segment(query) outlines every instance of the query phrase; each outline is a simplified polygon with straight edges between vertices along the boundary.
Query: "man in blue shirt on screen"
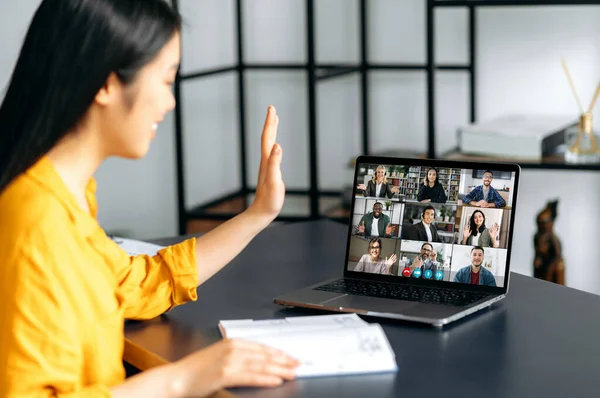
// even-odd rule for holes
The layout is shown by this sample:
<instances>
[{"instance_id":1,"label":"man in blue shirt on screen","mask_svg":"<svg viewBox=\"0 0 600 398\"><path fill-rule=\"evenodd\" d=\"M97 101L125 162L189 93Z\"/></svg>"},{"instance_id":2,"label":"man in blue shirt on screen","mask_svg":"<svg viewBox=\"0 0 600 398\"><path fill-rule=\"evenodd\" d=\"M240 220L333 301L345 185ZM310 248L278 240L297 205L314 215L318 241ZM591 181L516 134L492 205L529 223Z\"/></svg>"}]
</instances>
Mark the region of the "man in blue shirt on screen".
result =
<instances>
[{"instance_id":1,"label":"man in blue shirt on screen","mask_svg":"<svg viewBox=\"0 0 600 398\"><path fill-rule=\"evenodd\" d=\"M492 171L486 170L483 174L482 181L482 185L476 187L462 199L463 203L479 207L492 207L501 208L506 206L506 202L495 188L490 185L493 179L493 175Z\"/></svg>"},{"instance_id":2,"label":"man in blue shirt on screen","mask_svg":"<svg viewBox=\"0 0 600 398\"><path fill-rule=\"evenodd\" d=\"M474 246L471 250L471 265L464 267L457 272L453 280L455 282L490 286L497 287L494 275L482 265L484 257L484 249L479 246Z\"/></svg>"}]
</instances>

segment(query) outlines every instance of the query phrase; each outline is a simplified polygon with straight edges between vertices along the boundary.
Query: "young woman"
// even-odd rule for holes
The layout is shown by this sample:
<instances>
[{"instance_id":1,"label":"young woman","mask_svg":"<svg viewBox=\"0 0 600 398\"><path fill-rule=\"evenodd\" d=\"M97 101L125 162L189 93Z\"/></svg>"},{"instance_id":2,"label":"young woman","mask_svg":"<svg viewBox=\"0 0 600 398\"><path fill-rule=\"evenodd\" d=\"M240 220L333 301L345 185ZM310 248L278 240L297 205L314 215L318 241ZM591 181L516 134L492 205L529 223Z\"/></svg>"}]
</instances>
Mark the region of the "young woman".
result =
<instances>
[{"instance_id":1,"label":"young woman","mask_svg":"<svg viewBox=\"0 0 600 398\"><path fill-rule=\"evenodd\" d=\"M390 274L391 267L396 262L397 258L396 254L393 254L389 257L382 258L381 253L383 246L381 238L372 238L369 242L369 253L362 256L353 271L360 272L383 274Z\"/></svg>"},{"instance_id":2,"label":"young woman","mask_svg":"<svg viewBox=\"0 0 600 398\"><path fill-rule=\"evenodd\" d=\"M431 167L427 169L426 175L423 180L423 184L419 185L419 190L417 195L417 199L419 202L446 203L447 197L443 187L441 183L439 182L437 169Z\"/></svg>"},{"instance_id":3,"label":"young woman","mask_svg":"<svg viewBox=\"0 0 600 398\"><path fill-rule=\"evenodd\" d=\"M379 165L376 169L375 174L372 179L368 181L367 185L363 184L359 184L356 188L362 191L363 196L370 197L385 197L392 198L394 194L399 192L399 188L392 185L387 181L386 173L387 171L385 165Z\"/></svg>"},{"instance_id":4,"label":"young woman","mask_svg":"<svg viewBox=\"0 0 600 398\"><path fill-rule=\"evenodd\" d=\"M123 357L123 318L144 319L155 317L177 305L196 298L196 287L221 269L276 217L282 207L285 190L280 168L283 153L276 141L278 118L274 108L269 108L262 136L262 152L256 196L251 206L244 212L200 238L163 249L155 257L143 256L130 257L109 239L97 223L94 172L105 159L112 156L135 159L145 155L162 119L175 105L171 90L180 60L180 18L163 0L43 0L32 20L0 110L0 292L0 397L171 397L204 396L228 386L274 386L293 378L297 362L283 353L254 343L226 339L172 364L159 367L124 380Z\"/></svg>"},{"instance_id":5,"label":"young woman","mask_svg":"<svg viewBox=\"0 0 600 398\"><path fill-rule=\"evenodd\" d=\"M485 221L486 220L485 216L481 210L475 210L469 219L469 223L464 227L463 232L462 245L468 245L486 247L492 247L497 248L499 244L497 240L499 228L498 224L496 222L490 229L486 228Z\"/></svg>"}]
</instances>

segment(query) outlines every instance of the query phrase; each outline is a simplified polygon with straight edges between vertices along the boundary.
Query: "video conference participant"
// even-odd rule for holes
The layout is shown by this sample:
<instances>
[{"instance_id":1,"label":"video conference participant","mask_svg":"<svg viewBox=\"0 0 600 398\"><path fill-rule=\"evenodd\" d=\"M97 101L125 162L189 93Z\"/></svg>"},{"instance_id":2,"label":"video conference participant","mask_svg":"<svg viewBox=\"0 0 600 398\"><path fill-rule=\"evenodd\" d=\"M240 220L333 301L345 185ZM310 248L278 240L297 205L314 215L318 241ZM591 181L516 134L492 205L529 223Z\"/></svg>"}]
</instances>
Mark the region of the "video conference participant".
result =
<instances>
[{"instance_id":1,"label":"video conference participant","mask_svg":"<svg viewBox=\"0 0 600 398\"><path fill-rule=\"evenodd\" d=\"M428 206L423 209L423 211L421 215L422 221L407 227L407 231L405 235L403 235L403 239L412 240L431 242L441 242L441 239L433 222L435 218L435 208L432 206Z\"/></svg>"},{"instance_id":2,"label":"video conference participant","mask_svg":"<svg viewBox=\"0 0 600 398\"><path fill-rule=\"evenodd\" d=\"M241 214L204 235L162 249L154 256L131 256L108 237L97 220L96 171L111 156L137 160L147 155L158 124L176 105L171 89L180 65L182 27L181 16L164 0L42 0L34 14L0 108L0 289L0 397L99 397L126 398L137 397L212 396L222 389L241 386L277 386L293 377L299 361L273 348L253 342L224 339L180 359L126 379L123 364L124 318L152 319L185 302L197 300L197 288L234 259L258 233L269 225L281 211L286 189L281 175L282 150L276 142L278 118L275 108L269 107L261 142L261 158L255 200Z\"/></svg>"},{"instance_id":3,"label":"video conference participant","mask_svg":"<svg viewBox=\"0 0 600 398\"><path fill-rule=\"evenodd\" d=\"M441 183L439 182L437 169L433 167L428 168L422 184L420 184L419 189L417 196L417 200L420 202L445 203L447 200L447 196Z\"/></svg>"},{"instance_id":4,"label":"video conference participant","mask_svg":"<svg viewBox=\"0 0 600 398\"><path fill-rule=\"evenodd\" d=\"M382 213L383 209L382 203L376 202L373 206L373 211L364 215L357 226L357 234L367 237L391 237L393 230L390 218L386 215Z\"/></svg>"},{"instance_id":5,"label":"video conference participant","mask_svg":"<svg viewBox=\"0 0 600 398\"><path fill-rule=\"evenodd\" d=\"M493 175L492 171L486 170L483 174L482 181L482 185L476 187L462 199L463 203L479 207L492 207L501 208L506 206L506 202L495 188L490 185L493 179Z\"/></svg>"},{"instance_id":6,"label":"video conference participant","mask_svg":"<svg viewBox=\"0 0 600 398\"><path fill-rule=\"evenodd\" d=\"M430 279L434 276L440 264L437 260L437 254L433 247L430 243L423 243L420 250L420 254L415 257L411 265L411 274L416 277L415 270L420 270L419 277ZM426 273L429 269L432 273Z\"/></svg>"},{"instance_id":7,"label":"video conference participant","mask_svg":"<svg viewBox=\"0 0 600 398\"><path fill-rule=\"evenodd\" d=\"M386 174L387 170L384 165L379 165L376 169L375 175L373 176L372 180L368 181L368 185L363 184L359 184L356 188L362 191L363 196L370 197L385 197L392 198L395 193L399 193L399 188L392 185L388 182Z\"/></svg>"},{"instance_id":8,"label":"video conference participant","mask_svg":"<svg viewBox=\"0 0 600 398\"><path fill-rule=\"evenodd\" d=\"M364 254L359 261L353 271L380 274L390 274L391 267L396 262L397 258L396 254L392 254L390 257L382 258L380 256L383 246L381 238L372 238L369 243L369 254Z\"/></svg>"},{"instance_id":9,"label":"video conference participant","mask_svg":"<svg viewBox=\"0 0 600 398\"><path fill-rule=\"evenodd\" d=\"M471 216L470 216L468 224L464 226L461 244L466 245L497 248L499 245L497 238L498 237L499 227L497 223L494 223L491 228L487 229L485 222L486 218L484 214L481 210L475 210Z\"/></svg>"},{"instance_id":10,"label":"video conference participant","mask_svg":"<svg viewBox=\"0 0 600 398\"><path fill-rule=\"evenodd\" d=\"M483 285L497 287L496 282L493 274L482 266L484 255L484 249L480 246L476 246L471 249L471 265L464 267L457 272L453 280L455 282L470 284Z\"/></svg>"}]
</instances>

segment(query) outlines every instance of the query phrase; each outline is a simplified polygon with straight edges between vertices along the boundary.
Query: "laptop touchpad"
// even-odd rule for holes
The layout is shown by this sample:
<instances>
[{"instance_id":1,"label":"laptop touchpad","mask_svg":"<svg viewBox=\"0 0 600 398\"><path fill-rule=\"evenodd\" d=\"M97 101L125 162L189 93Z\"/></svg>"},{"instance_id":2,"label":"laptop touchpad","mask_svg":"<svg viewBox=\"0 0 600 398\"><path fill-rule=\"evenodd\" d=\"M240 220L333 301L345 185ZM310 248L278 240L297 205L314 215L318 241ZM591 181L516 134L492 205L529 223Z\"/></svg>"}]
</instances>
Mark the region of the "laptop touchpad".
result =
<instances>
[{"instance_id":1,"label":"laptop touchpad","mask_svg":"<svg viewBox=\"0 0 600 398\"><path fill-rule=\"evenodd\" d=\"M360 296L346 295L336 299L322 303L320 303L326 307L337 308L342 307L346 310L354 310L357 312L365 312L369 311L380 312L401 313L405 310L410 308L416 305L416 303L408 301Z\"/></svg>"}]
</instances>

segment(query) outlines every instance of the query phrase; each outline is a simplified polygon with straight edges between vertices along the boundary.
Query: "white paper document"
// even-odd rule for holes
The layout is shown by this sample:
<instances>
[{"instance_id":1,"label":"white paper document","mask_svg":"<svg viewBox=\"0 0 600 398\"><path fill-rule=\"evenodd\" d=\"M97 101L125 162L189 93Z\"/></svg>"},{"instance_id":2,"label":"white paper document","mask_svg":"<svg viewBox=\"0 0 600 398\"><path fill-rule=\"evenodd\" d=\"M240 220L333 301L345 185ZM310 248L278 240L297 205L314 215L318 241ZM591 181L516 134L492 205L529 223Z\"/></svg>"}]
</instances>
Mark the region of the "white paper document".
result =
<instances>
[{"instance_id":1,"label":"white paper document","mask_svg":"<svg viewBox=\"0 0 600 398\"><path fill-rule=\"evenodd\" d=\"M138 240L131 239L118 237L112 237L112 240L116 243L125 251L132 256L143 254L154 256L160 249L165 247L158 245Z\"/></svg>"},{"instance_id":2,"label":"white paper document","mask_svg":"<svg viewBox=\"0 0 600 398\"><path fill-rule=\"evenodd\" d=\"M307 377L386 372L397 371L395 355L380 324L368 324L355 314L341 314L264 320L246 320L220 321L219 328L223 337L246 339L264 344L280 350L299 360L301 364L296 371L297 377Z\"/></svg>"}]
</instances>

